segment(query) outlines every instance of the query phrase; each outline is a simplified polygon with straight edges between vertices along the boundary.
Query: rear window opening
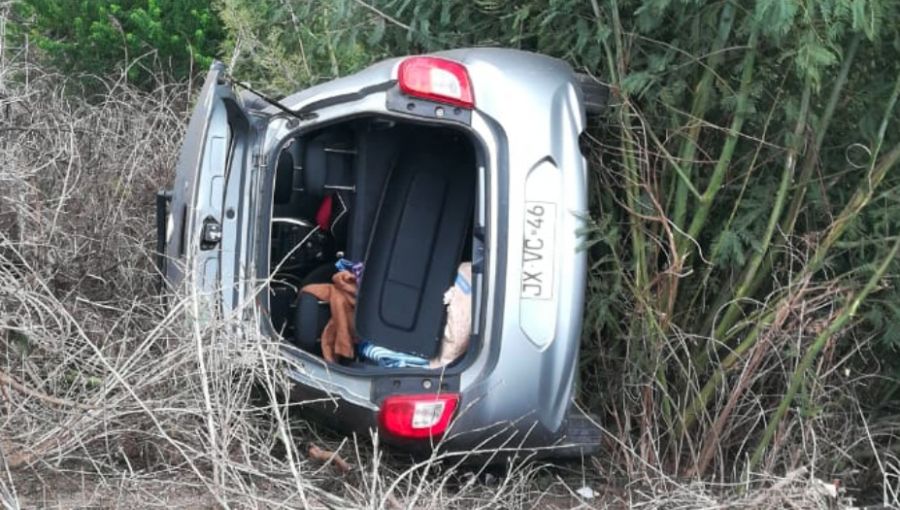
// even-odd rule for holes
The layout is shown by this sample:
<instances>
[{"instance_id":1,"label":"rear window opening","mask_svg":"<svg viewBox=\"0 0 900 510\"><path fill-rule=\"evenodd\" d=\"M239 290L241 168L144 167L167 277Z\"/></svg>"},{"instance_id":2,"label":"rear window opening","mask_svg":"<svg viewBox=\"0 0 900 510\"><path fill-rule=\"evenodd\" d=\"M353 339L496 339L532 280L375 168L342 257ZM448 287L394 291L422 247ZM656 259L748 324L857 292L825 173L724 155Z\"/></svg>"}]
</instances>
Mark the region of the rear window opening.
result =
<instances>
[{"instance_id":1,"label":"rear window opening","mask_svg":"<svg viewBox=\"0 0 900 510\"><path fill-rule=\"evenodd\" d=\"M269 313L273 334L311 355L332 360L345 369L379 372L390 368L414 373L441 365L429 361L444 357L444 368L460 371L478 348L475 306L480 300L482 236L478 218L479 151L472 137L460 128L439 127L378 118L350 120L300 134L284 143L275 163L269 254ZM460 331L469 331L467 348L450 357L448 340L460 341ZM368 348L348 350L347 331L354 332ZM352 264L362 264L357 288L343 286L347 274L359 273L361 267ZM335 281L336 262L344 259L346 272Z\"/></svg>"}]
</instances>

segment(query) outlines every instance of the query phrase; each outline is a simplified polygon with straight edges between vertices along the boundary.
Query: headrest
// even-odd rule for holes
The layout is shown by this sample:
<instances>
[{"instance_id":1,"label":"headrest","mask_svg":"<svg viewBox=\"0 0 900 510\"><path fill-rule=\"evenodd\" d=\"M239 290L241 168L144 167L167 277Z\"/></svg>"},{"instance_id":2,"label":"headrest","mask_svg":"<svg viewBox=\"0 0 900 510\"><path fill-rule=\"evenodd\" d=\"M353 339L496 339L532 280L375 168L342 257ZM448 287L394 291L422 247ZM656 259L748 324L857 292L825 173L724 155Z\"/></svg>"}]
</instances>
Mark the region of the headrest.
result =
<instances>
[{"instance_id":1,"label":"headrest","mask_svg":"<svg viewBox=\"0 0 900 510\"><path fill-rule=\"evenodd\" d=\"M304 187L307 193L316 196L323 196L335 189L345 189L353 186L352 171L352 156L355 152L346 137L341 137L340 133L326 132L310 140L306 147L303 164L304 174Z\"/></svg>"}]
</instances>

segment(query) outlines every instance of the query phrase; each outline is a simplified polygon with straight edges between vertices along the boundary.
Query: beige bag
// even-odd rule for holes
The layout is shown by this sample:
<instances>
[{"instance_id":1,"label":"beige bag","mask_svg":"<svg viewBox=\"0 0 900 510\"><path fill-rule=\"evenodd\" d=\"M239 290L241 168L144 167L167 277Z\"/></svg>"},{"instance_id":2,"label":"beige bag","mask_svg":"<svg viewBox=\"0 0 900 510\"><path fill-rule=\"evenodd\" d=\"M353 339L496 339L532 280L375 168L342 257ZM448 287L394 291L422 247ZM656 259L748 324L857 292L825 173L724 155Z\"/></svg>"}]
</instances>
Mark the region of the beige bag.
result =
<instances>
[{"instance_id":1,"label":"beige bag","mask_svg":"<svg viewBox=\"0 0 900 510\"><path fill-rule=\"evenodd\" d=\"M468 346L472 325L472 275L470 262L465 262L459 266L455 284L444 294L444 302L447 307L447 319L441 344L440 353L438 357L430 361L431 368L438 368L448 365L464 354Z\"/></svg>"}]
</instances>

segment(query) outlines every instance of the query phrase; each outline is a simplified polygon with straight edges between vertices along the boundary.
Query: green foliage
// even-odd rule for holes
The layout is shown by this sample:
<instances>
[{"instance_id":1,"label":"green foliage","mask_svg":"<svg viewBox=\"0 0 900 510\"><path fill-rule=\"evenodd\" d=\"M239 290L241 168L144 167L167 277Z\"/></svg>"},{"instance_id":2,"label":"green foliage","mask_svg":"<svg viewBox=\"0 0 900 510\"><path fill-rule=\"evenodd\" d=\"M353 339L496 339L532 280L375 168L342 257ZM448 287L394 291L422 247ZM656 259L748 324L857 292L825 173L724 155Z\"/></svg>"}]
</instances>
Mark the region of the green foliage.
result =
<instances>
[{"instance_id":1,"label":"green foliage","mask_svg":"<svg viewBox=\"0 0 900 510\"><path fill-rule=\"evenodd\" d=\"M232 56L235 74L243 79L256 82L259 87L284 93L292 92L301 87L351 73L386 57L452 47L486 43L498 30L494 25L504 17L499 2L416 2L392 0L387 2L360 2L352 0L333 0L325 2L307 2L292 0L261 2L250 0L218 0L221 18L229 33L224 53ZM465 33L458 27L466 27Z\"/></svg>"},{"instance_id":2,"label":"green foliage","mask_svg":"<svg viewBox=\"0 0 900 510\"><path fill-rule=\"evenodd\" d=\"M220 17L230 36L225 43L223 53L231 57L235 75L246 80L254 81L261 90L292 92L303 86L357 70L381 55L367 51L376 46L385 23L377 23L362 36L357 26L365 23L365 17L360 15L357 10L349 10L351 2L294 2L282 1L260 2L245 0L219 0Z\"/></svg>"},{"instance_id":3,"label":"green foliage","mask_svg":"<svg viewBox=\"0 0 900 510\"><path fill-rule=\"evenodd\" d=\"M151 86L154 72L163 71L177 79L184 79L207 69L216 53L223 35L217 15L205 0L72 0L61 2L53 0L18 0L17 9L25 24L19 28L20 35L25 35L44 52L50 62L64 72L69 73L116 77L124 72L128 79L142 86Z\"/></svg>"}]
</instances>

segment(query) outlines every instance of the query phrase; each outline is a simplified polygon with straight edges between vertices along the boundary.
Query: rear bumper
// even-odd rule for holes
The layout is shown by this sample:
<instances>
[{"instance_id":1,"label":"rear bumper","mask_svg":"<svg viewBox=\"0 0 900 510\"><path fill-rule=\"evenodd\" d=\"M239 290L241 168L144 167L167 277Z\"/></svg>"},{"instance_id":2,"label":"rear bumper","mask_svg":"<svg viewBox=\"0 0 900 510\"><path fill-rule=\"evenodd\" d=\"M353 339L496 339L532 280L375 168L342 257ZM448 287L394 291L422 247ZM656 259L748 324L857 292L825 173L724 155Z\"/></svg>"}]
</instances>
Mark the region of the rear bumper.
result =
<instances>
[{"instance_id":1,"label":"rear bumper","mask_svg":"<svg viewBox=\"0 0 900 510\"><path fill-rule=\"evenodd\" d=\"M466 419L467 405L470 401L464 393L461 397L461 407L446 434L437 440L412 440L394 437L379 431L377 410L355 404L322 390L296 383L291 388L291 401L300 407L302 415L341 433L363 439L378 435L379 443L414 455L428 455L436 451L449 454L463 453L502 458L512 455L531 454L537 456L565 455L567 442L566 423L556 431L548 430L536 420L526 417L514 422L507 421L474 423Z\"/></svg>"}]
</instances>

